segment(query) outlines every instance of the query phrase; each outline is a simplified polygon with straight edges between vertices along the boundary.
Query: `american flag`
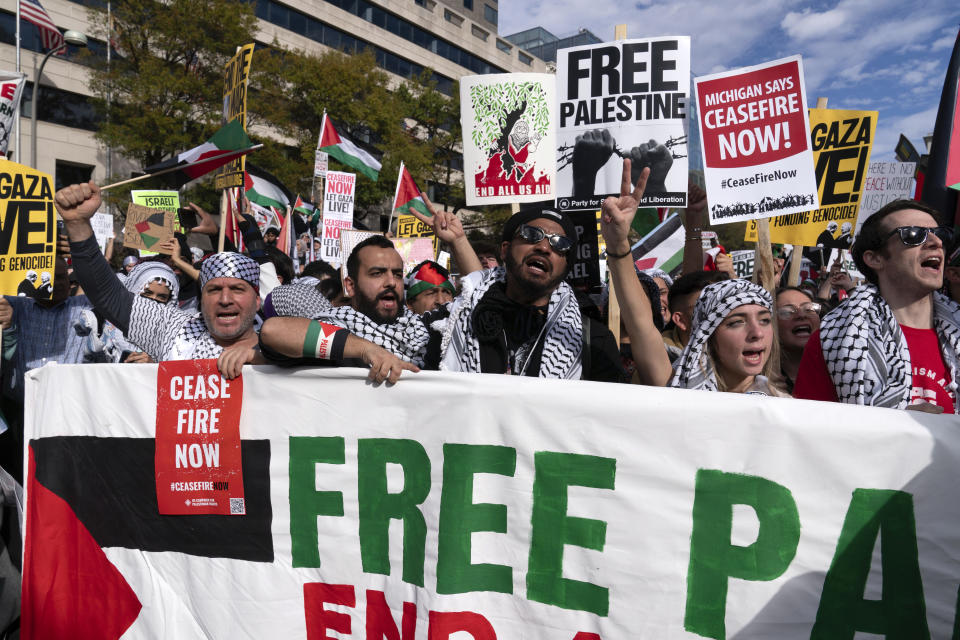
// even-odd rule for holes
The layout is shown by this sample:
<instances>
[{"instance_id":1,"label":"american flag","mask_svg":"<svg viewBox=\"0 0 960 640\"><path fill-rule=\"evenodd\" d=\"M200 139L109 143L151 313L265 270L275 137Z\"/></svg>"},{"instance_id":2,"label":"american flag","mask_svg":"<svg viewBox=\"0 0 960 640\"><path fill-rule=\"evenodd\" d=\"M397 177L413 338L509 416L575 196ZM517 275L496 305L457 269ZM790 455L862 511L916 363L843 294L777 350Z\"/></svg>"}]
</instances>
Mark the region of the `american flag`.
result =
<instances>
[{"instance_id":1,"label":"american flag","mask_svg":"<svg viewBox=\"0 0 960 640\"><path fill-rule=\"evenodd\" d=\"M20 0L20 7L21 15L25 20L38 27L40 34L43 47L49 50L55 49L64 44L64 38L60 31L44 8L40 4L39 0Z\"/></svg>"}]
</instances>

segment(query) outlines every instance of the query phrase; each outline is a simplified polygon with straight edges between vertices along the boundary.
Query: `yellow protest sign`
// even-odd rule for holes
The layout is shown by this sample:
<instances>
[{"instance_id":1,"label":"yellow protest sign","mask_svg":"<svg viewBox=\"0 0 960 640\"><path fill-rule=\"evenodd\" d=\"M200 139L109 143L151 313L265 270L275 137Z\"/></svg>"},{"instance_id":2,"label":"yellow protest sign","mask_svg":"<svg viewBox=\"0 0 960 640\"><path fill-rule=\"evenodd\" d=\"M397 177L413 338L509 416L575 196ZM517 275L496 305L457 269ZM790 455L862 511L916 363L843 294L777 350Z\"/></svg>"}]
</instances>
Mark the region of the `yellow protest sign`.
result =
<instances>
[{"instance_id":1,"label":"yellow protest sign","mask_svg":"<svg viewBox=\"0 0 960 640\"><path fill-rule=\"evenodd\" d=\"M223 125L238 118L246 131L246 124L247 88L252 57L255 45L251 43L238 48L237 52L225 66L223 93ZM241 157L223 166L215 176L215 189L221 189L244 186L244 179L245 157Z\"/></svg>"},{"instance_id":2,"label":"yellow protest sign","mask_svg":"<svg viewBox=\"0 0 960 640\"><path fill-rule=\"evenodd\" d=\"M770 218L770 242L792 244L810 247L820 245L829 249L848 249L851 244L877 122L878 112L828 109L809 109L811 138L820 203L820 209ZM746 241L756 241L756 224L747 224Z\"/></svg>"},{"instance_id":3,"label":"yellow protest sign","mask_svg":"<svg viewBox=\"0 0 960 640\"><path fill-rule=\"evenodd\" d=\"M53 181L51 176L24 165L0 159L0 294L9 295L23 294L38 299L49 299L53 291L55 269L56 223L53 201Z\"/></svg>"},{"instance_id":4,"label":"yellow protest sign","mask_svg":"<svg viewBox=\"0 0 960 640\"><path fill-rule=\"evenodd\" d=\"M435 256L439 250L439 240L435 235L431 227L412 215L399 214L397 218L397 238L413 238L428 237L432 239L434 247Z\"/></svg>"}]
</instances>

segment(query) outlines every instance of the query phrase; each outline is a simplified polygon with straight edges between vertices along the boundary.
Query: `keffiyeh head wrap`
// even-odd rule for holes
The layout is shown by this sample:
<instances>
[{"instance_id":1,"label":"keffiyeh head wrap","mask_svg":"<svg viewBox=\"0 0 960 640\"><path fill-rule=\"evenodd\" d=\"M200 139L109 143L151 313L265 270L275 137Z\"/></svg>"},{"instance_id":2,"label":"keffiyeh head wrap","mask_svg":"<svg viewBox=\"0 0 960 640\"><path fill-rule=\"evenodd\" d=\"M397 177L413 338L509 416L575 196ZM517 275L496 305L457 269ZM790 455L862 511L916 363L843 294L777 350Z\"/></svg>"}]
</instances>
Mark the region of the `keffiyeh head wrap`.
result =
<instances>
[{"instance_id":1,"label":"keffiyeh head wrap","mask_svg":"<svg viewBox=\"0 0 960 640\"><path fill-rule=\"evenodd\" d=\"M820 339L824 360L840 401L844 403L904 409L909 404L912 381L911 359L906 339L893 313L876 286L871 284L857 287L841 305L826 315L821 322ZM934 326L946 368L950 371L948 391L955 394L957 389L958 363L960 356L960 308L948 298L934 291ZM955 403L955 411L960 413L960 403Z\"/></svg>"},{"instance_id":2,"label":"keffiyeh head wrap","mask_svg":"<svg viewBox=\"0 0 960 640\"><path fill-rule=\"evenodd\" d=\"M140 295L148 284L156 281L166 285L170 291L170 299L168 304L177 304L179 292L179 280L171 268L160 262L150 261L152 262L142 262L132 269L124 281L124 286L135 295Z\"/></svg>"},{"instance_id":3,"label":"keffiyeh head wrap","mask_svg":"<svg viewBox=\"0 0 960 640\"><path fill-rule=\"evenodd\" d=\"M227 277L241 279L251 284L259 292L260 280L260 268L257 262L245 255L232 252L224 252L211 255L202 263L199 281L201 288L209 281L216 278Z\"/></svg>"},{"instance_id":4,"label":"keffiyeh head wrap","mask_svg":"<svg viewBox=\"0 0 960 640\"><path fill-rule=\"evenodd\" d=\"M653 268L644 270L643 272L648 275L652 278L659 278L663 280L668 288L672 286L674 281L669 274L662 270L657 268Z\"/></svg>"},{"instance_id":5,"label":"keffiyeh head wrap","mask_svg":"<svg viewBox=\"0 0 960 640\"><path fill-rule=\"evenodd\" d=\"M675 387L714 391L718 390L716 374L704 352L708 340L723 321L733 310L741 306L754 304L762 306L772 311L773 301L771 294L760 286L744 279L735 279L717 282L709 285L703 289L694 309L690 339L676 363L670 386Z\"/></svg>"}]
</instances>

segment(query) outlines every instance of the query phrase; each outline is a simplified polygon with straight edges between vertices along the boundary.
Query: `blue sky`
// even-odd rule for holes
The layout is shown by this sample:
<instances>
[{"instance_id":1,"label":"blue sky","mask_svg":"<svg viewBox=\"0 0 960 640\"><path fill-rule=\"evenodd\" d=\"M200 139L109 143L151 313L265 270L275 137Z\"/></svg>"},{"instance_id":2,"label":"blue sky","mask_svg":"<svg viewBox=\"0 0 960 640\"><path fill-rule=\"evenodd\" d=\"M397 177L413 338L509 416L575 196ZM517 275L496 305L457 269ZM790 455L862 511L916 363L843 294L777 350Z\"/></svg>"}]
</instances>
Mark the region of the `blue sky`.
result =
<instances>
[{"instance_id":1,"label":"blue sky","mask_svg":"<svg viewBox=\"0 0 960 640\"><path fill-rule=\"evenodd\" d=\"M504 36L539 25L559 36L571 35L584 26L604 40L613 39L614 25L626 22L629 36L691 35L693 75L704 75L797 54L803 55L807 97L813 107L818 96L827 97L829 108L878 110L879 118L872 160L894 160L893 150L900 134L904 132L921 154L925 149L922 136L932 133L946 69L960 24L960 3L955 0L933 0L922 4L897 0L842 0L838 2L806 2L798 0L672 0L667 2L606 0L504 0L499 3L499 33Z\"/></svg>"}]
</instances>

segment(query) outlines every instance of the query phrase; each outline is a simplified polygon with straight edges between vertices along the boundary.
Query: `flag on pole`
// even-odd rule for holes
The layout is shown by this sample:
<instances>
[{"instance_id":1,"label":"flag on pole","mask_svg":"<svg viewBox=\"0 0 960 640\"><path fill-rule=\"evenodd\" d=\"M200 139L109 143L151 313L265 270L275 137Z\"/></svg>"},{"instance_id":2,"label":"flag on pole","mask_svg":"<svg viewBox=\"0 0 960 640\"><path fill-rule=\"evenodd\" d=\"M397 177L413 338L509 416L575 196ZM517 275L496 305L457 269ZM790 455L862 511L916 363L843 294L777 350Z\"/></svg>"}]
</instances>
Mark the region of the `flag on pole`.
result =
<instances>
[{"instance_id":1,"label":"flag on pole","mask_svg":"<svg viewBox=\"0 0 960 640\"><path fill-rule=\"evenodd\" d=\"M39 0L20 0L20 10L22 18L38 28L42 46L48 50L54 50L62 46L65 42L62 34L55 24L50 16L40 3Z\"/></svg>"},{"instance_id":2,"label":"flag on pole","mask_svg":"<svg viewBox=\"0 0 960 640\"><path fill-rule=\"evenodd\" d=\"M327 153L343 164L353 168L374 181L378 180L378 175L382 165L372 154L344 135L339 134L329 116L324 112L317 150Z\"/></svg>"},{"instance_id":3,"label":"flag on pole","mask_svg":"<svg viewBox=\"0 0 960 640\"><path fill-rule=\"evenodd\" d=\"M167 172L170 183L179 187L212 171L252 151L254 147L239 120L235 119L223 126L205 143L179 154L175 157L145 168L144 172L149 175Z\"/></svg>"},{"instance_id":4,"label":"flag on pole","mask_svg":"<svg viewBox=\"0 0 960 640\"><path fill-rule=\"evenodd\" d=\"M638 269L643 270L654 268L658 268L668 273L672 273L682 265L685 236L685 231L679 215L675 214L659 225L632 247L633 258Z\"/></svg>"},{"instance_id":5,"label":"flag on pole","mask_svg":"<svg viewBox=\"0 0 960 640\"><path fill-rule=\"evenodd\" d=\"M224 230L225 237L233 243L237 252L243 252L244 248L243 237L238 224L239 212L238 204L232 197L228 197L226 201L226 220L220 223L225 225Z\"/></svg>"},{"instance_id":6,"label":"flag on pole","mask_svg":"<svg viewBox=\"0 0 960 640\"><path fill-rule=\"evenodd\" d=\"M294 226L292 221L293 215L292 210L288 209L282 219L282 223L276 245L277 249L283 252L296 262L296 241L294 235Z\"/></svg>"},{"instance_id":7,"label":"flag on pole","mask_svg":"<svg viewBox=\"0 0 960 640\"><path fill-rule=\"evenodd\" d=\"M279 211L285 211L291 205L292 195L282 182L270 173L248 162L246 166L244 191L247 198L250 202L261 206L275 209Z\"/></svg>"},{"instance_id":8,"label":"flag on pole","mask_svg":"<svg viewBox=\"0 0 960 640\"><path fill-rule=\"evenodd\" d=\"M928 168L923 178L922 200L939 211L948 220L952 220L956 223L955 217L958 213L958 190L960 190L960 32L958 32L949 64L942 92L931 145Z\"/></svg>"},{"instance_id":9,"label":"flag on pole","mask_svg":"<svg viewBox=\"0 0 960 640\"><path fill-rule=\"evenodd\" d=\"M309 220L314 215L315 209L314 205L304 200L298 195L295 202L294 210L304 215Z\"/></svg>"},{"instance_id":10,"label":"flag on pole","mask_svg":"<svg viewBox=\"0 0 960 640\"><path fill-rule=\"evenodd\" d=\"M417 211L428 217L432 217L432 213L427 206L418 187L403 163L401 162L396 193L393 205L393 211L401 214L412 215Z\"/></svg>"}]
</instances>

